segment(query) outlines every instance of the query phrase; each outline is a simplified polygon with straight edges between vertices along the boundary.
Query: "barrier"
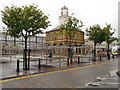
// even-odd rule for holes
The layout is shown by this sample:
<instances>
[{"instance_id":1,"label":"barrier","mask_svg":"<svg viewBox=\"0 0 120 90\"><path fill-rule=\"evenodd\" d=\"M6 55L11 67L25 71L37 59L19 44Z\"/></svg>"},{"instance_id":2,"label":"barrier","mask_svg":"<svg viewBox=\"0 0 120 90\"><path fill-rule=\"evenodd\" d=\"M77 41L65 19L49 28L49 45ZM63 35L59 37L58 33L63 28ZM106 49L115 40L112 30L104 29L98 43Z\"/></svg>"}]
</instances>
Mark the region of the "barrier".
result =
<instances>
[{"instance_id":1,"label":"barrier","mask_svg":"<svg viewBox=\"0 0 120 90\"><path fill-rule=\"evenodd\" d=\"M17 72L19 72L20 71L19 66L19 60L17 60Z\"/></svg>"}]
</instances>

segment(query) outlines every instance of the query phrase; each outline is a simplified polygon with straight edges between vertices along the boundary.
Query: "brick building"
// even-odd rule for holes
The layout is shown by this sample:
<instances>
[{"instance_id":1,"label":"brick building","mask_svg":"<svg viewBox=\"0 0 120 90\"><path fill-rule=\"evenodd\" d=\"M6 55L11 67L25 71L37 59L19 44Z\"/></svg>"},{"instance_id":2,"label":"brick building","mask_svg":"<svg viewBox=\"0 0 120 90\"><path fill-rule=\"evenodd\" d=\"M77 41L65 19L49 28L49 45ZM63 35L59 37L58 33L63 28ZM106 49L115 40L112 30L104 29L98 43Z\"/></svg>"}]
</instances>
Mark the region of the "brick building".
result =
<instances>
[{"instance_id":1,"label":"brick building","mask_svg":"<svg viewBox=\"0 0 120 90\"><path fill-rule=\"evenodd\" d=\"M73 47L79 47L83 45L84 43L84 32L82 31L72 31L71 34L72 34L71 37L71 41L70 38L66 33L67 32L69 32L69 30L63 30L62 34L61 32L60 34L60 27L61 25L66 23L68 16L68 8L65 6L64 5L61 9L61 16L59 18L59 26L58 26L51 30L47 32L46 33L46 44L50 47L54 47L52 50L53 53L59 54L60 52L65 54L67 53L67 49L65 48L69 48L68 47L71 43L71 47L73 48L73 51L77 54L81 53L81 52L80 48L74 48ZM61 46L64 47L62 50Z\"/></svg>"}]
</instances>

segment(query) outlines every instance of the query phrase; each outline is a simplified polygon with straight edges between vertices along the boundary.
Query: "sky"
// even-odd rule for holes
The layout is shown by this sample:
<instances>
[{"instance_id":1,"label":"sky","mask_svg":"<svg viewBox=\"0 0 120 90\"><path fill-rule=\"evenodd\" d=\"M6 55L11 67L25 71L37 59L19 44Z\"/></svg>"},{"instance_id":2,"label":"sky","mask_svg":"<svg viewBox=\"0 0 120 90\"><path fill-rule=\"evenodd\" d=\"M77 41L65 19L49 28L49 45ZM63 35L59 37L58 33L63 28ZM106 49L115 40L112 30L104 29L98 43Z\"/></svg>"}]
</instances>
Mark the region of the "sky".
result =
<instances>
[{"instance_id":1,"label":"sky","mask_svg":"<svg viewBox=\"0 0 120 90\"><path fill-rule=\"evenodd\" d=\"M106 26L106 23L112 25L112 29L113 27L116 31L114 35L112 36L118 37L118 3L120 0L0 0L0 10L4 10L5 5L10 7L11 5L12 4L16 6L21 6L30 5L34 3L36 5L38 5L38 8L43 11L45 15L48 15L51 26L46 29L46 31L50 31L51 30L57 26L59 25L59 17L61 13L61 8L65 5L69 9L68 13L70 16L73 12L75 17L83 22L84 26L82 29L83 32L84 30L90 26L97 24L98 24L102 27ZM0 30L2 30L2 26L4 25L1 20L1 18L0 19ZM0 12L0 17L1 17L1 13Z\"/></svg>"}]
</instances>

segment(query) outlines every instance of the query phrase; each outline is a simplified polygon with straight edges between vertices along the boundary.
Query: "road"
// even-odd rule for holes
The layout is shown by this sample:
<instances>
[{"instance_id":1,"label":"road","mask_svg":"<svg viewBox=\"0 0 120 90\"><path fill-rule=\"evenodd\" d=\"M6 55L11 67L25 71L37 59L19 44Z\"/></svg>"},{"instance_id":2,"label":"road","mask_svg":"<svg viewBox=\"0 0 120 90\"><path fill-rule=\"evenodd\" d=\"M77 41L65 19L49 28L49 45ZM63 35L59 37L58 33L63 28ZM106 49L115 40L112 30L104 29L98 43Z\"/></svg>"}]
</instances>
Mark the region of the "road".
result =
<instances>
[{"instance_id":1,"label":"road","mask_svg":"<svg viewBox=\"0 0 120 90\"><path fill-rule=\"evenodd\" d=\"M104 62L97 64L90 65L88 66L78 67L62 70L61 70L50 72L45 73L37 74L26 76L10 79L0 81L1 84L2 82L2 87L5 88L79 88L83 87L86 83L91 82L96 80L96 77L99 77L104 76L109 74L109 72L114 70L118 69L118 60L113 60L115 61L110 61Z\"/></svg>"}]
</instances>

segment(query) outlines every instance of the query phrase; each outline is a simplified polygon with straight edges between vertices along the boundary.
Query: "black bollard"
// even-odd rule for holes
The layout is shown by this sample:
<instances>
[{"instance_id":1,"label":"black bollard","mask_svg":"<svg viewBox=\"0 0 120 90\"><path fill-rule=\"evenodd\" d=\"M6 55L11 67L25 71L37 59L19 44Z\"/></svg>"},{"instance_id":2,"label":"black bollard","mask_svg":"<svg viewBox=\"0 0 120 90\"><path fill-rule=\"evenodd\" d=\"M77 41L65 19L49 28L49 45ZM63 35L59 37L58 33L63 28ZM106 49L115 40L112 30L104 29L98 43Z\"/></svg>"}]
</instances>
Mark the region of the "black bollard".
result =
<instances>
[{"instance_id":1,"label":"black bollard","mask_svg":"<svg viewBox=\"0 0 120 90\"><path fill-rule=\"evenodd\" d=\"M78 57L78 64L80 64L80 57Z\"/></svg>"},{"instance_id":2,"label":"black bollard","mask_svg":"<svg viewBox=\"0 0 120 90\"><path fill-rule=\"evenodd\" d=\"M19 60L17 60L17 72L19 72Z\"/></svg>"},{"instance_id":3,"label":"black bollard","mask_svg":"<svg viewBox=\"0 0 120 90\"><path fill-rule=\"evenodd\" d=\"M69 58L67 58L67 64L69 67Z\"/></svg>"},{"instance_id":4,"label":"black bollard","mask_svg":"<svg viewBox=\"0 0 120 90\"><path fill-rule=\"evenodd\" d=\"M110 54L108 54L108 58L110 61Z\"/></svg>"},{"instance_id":5,"label":"black bollard","mask_svg":"<svg viewBox=\"0 0 120 90\"><path fill-rule=\"evenodd\" d=\"M39 58L39 63L38 68L41 69L40 59Z\"/></svg>"}]
</instances>

